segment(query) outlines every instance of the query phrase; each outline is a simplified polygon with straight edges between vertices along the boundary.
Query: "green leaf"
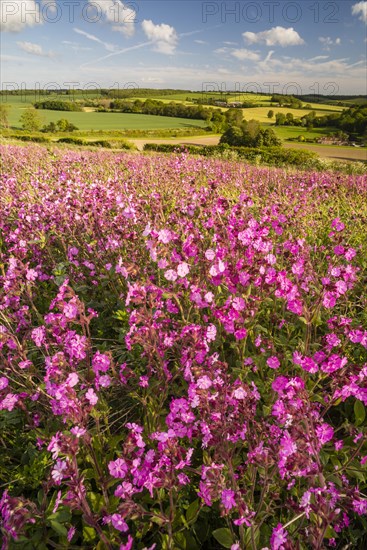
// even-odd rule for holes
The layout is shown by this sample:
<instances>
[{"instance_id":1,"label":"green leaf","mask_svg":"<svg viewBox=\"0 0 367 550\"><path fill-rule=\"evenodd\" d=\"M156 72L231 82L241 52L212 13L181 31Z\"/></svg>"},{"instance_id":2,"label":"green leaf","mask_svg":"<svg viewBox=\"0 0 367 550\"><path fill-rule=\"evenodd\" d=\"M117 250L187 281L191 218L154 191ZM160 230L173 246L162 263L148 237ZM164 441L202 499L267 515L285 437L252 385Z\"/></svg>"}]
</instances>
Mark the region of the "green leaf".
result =
<instances>
[{"instance_id":1,"label":"green leaf","mask_svg":"<svg viewBox=\"0 0 367 550\"><path fill-rule=\"evenodd\" d=\"M228 528L221 528L216 530L212 533L215 539L225 548L231 548L232 544L234 543L231 532Z\"/></svg>"},{"instance_id":2,"label":"green leaf","mask_svg":"<svg viewBox=\"0 0 367 550\"><path fill-rule=\"evenodd\" d=\"M65 526L61 524L57 521L55 520L51 520L50 523L53 530L59 535L63 537L66 537L68 532Z\"/></svg>"},{"instance_id":3,"label":"green leaf","mask_svg":"<svg viewBox=\"0 0 367 550\"><path fill-rule=\"evenodd\" d=\"M86 542L90 542L96 539L96 532L94 528L89 526L86 526L86 524L83 528L83 540Z\"/></svg>"},{"instance_id":4,"label":"green leaf","mask_svg":"<svg viewBox=\"0 0 367 550\"><path fill-rule=\"evenodd\" d=\"M355 422L357 426L361 425L364 421L366 416L366 413L365 408L362 402L358 400L356 400L354 404L354 406Z\"/></svg>"},{"instance_id":5,"label":"green leaf","mask_svg":"<svg viewBox=\"0 0 367 550\"><path fill-rule=\"evenodd\" d=\"M88 500L91 502L91 506L94 513L99 513L104 504L104 500L102 495L98 493L88 492L87 495Z\"/></svg>"},{"instance_id":6,"label":"green leaf","mask_svg":"<svg viewBox=\"0 0 367 550\"><path fill-rule=\"evenodd\" d=\"M70 509L66 508L59 508L56 512L48 516L48 520L52 521L55 520L59 523L64 523L70 521L71 517L71 514Z\"/></svg>"},{"instance_id":7,"label":"green leaf","mask_svg":"<svg viewBox=\"0 0 367 550\"><path fill-rule=\"evenodd\" d=\"M324 534L324 538L326 538L328 539L336 537L336 533L333 528L329 525L329 527L328 525Z\"/></svg>"},{"instance_id":8,"label":"green leaf","mask_svg":"<svg viewBox=\"0 0 367 550\"><path fill-rule=\"evenodd\" d=\"M40 489L37 494L37 499L39 504L41 505L43 501L44 497L44 490L42 489Z\"/></svg>"},{"instance_id":9,"label":"green leaf","mask_svg":"<svg viewBox=\"0 0 367 550\"><path fill-rule=\"evenodd\" d=\"M197 517L200 505L199 499L194 500L189 506L186 511L186 519L188 523L193 522Z\"/></svg>"},{"instance_id":10,"label":"green leaf","mask_svg":"<svg viewBox=\"0 0 367 550\"><path fill-rule=\"evenodd\" d=\"M103 541L99 541L96 547L96 550L106 550L106 545Z\"/></svg>"},{"instance_id":11,"label":"green leaf","mask_svg":"<svg viewBox=\"0 0 367 550\"><path fill-rule=\"evenodd\" d=\"M260 530L258 529L254 532L252 531L254 531L251 527L246 529L245 534L245 547L247 548L253 547L253 542L255 542L256 548L260 547L258 546L260 538Z\"/></svg>"},{"instance_id":12,"label":"green leaf","mask_svg":"<svg viewBox=\"0 0 367 550\"><path fill-rule=\"evenodd\" d=\"M185 533L179 532L174 535L174 539L175 543L178 547L179 548L183 550L186 550L187 546L186 542L186 538L184 534Z\"/></svg>"}]
</instances>

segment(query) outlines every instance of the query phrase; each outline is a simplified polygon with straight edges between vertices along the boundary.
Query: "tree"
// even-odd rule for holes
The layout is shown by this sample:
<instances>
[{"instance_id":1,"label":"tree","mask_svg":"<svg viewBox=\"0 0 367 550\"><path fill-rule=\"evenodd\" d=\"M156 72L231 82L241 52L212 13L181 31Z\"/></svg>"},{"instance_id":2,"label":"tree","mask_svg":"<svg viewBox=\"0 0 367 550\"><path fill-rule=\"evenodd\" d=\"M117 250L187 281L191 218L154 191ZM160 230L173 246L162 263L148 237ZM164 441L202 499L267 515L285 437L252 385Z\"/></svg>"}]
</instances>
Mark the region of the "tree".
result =
<instances>
[{"instance_id":1,"label":"tree","mask_svg":"<svg viewBox=\"0 0 367 550\"><path fill-rule=\"evenodd\" d=\"M212 129L219 132L222 131L225 127L225 115L220 111L216 109L213 109L212 116L210 122Z\"/></svg>"},{"instance_id":2,"label":"tree","mask_svg":"<svg viewBox=\"0 0 367 550\"><path fill-rule=\"evenodd\" d=\"M9 112L9 106L5 104L0 104L0 126L3 128L8 128L9 126L9 122L8 118Z\"/></svg>"},{"instance_id":3,"label":"tree","mask_svg":"<svg viewBox=\"0 0 367 550\"><path fill-rule=\"evenodd\" d=\"M57 127L60 132L71 132L78 129L75 125L71 123L66 119L61 119L56 122Z\"/></svg>"},{"instance_id":4,"label":"tree","mask_svg":"<svg viewBox=\"0 0 367 550\"><path fill-rule=\"evenodd\" d=\"M32 106L24 111L20 118L20 123L22 124L22 128L27 131L37 131L40 129L42 122L41 118L36 110Z\"/></svg>"},{"instance_id":5,"label":"tree","mask_svg":"<svg viewBox=\"0 0 367 550\"><path fill-rule=\"evenodd\" d=\"M220 141L221 144L226 144L224 143L234 146L239 146L243 145L242 140L243 142L243 132L241 128L237 126L231 126L224 132L225 133L221 136Z\"/></svg>"},{"instance_id":6,"label":"tree","mask_svg":"<svg viewBox=\"0 0 367 550\"><path fill-rule=\"evenodd\" d=\"M274 117L274 112L273 110L269 110L267 116L270 120L271 119Z\"/></svg>"},{"instance_id":7,"label":"tree","mask_svg":"<svg viewBox=\"0 0 367 550\"><path fill-rule=\"evenodd\" d=\"M274 123L278 126L284 125L286 118L284 114L282 113L276 113L275 119L276 117L276 123Z\"/></svg>"},{"instance_id":8,"label":"tree","mask_svg":"<svg viewBox=\"0 0 367 550\"><path fill-rule=\"evenodd\" d=\"M240 126L243 120L243 114L241 109L231 108L225 112L225 116L228 124L233 126Z\"/></svg>"},{"instance_id":9,"label":"tree","mask_svg":"<svg viewBox=\"0 0 367 550\"><path fill-rule=\"evenodd\" d=\"M272 129L261 129L258 121L253 120L248 122L244 122L240 127L236 126L232 126L227 129L221 137L220 142L226 144L233 146L260 147L281 146L281 141Z\"/></svg>"},{"instance_id":10,"label":"tree","mask_svg":"<svg viewBox=\"0 0 367 550\"><path fill-rule=\"evenodd\" d=\"M57 132L57 127L55 123L54 122L50 122L49 124L44 126L42 129L43 132L48 132L53 133Z\"/></svg>"},{"instance_id":11,"label":"tree","mask_svg":"<svg viewBox=\"0 0 367 550\"><path fill-rule=\"evenodd\" d=\"M275 146L281 146L282 142L281 141L276 135L274 131L270 128L268 128L264 130L261 130L260 134L262 134L262 145L266 147Z\"/></svg>"},{"instance_id":12,"label":"tree","mask_svg":"<svg viewBox=\"0 0 367 550\"><path fill-rule=\"evenodd\" d=\"M260 122L254 119L252 119L248 121L244 121L243 125L242 125L244 132L244 133L248 134L248 139L251 140L255 140L258 135L260 131Z\"/></svg>"},{"instance_id":13,"label":"tree","mask_svg":"<svg viewBox=\"0 0 367 550\"><path fill-rule=\"evenodd\" d=\"M61 119L56 122L51 122L47 125L45 125L42 129L43 132L49 132L54 133L58 131L61 132L73 132L74 130L78 130L78 129L75 125L71 123L66 119Z\"/></svg>"}]
</instances>

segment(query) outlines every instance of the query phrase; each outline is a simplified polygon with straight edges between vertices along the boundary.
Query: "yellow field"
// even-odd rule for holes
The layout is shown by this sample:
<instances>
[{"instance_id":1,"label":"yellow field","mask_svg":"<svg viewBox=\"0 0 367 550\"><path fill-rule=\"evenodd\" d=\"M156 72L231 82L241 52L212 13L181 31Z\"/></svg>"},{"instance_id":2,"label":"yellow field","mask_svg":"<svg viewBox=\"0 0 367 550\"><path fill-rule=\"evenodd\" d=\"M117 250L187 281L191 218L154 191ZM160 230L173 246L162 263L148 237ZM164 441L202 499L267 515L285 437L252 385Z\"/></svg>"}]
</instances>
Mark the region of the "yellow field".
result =
<instances>
[{"instance_id":1,"label":"yellow field","mask_svg":"<svg viewBox=\"0 0 367 550\"><path fill-rule=\"evenodd\" d=\"M335 108L330 105L328 109L323 105L321 110L320 107L316 110L316 106L314 109L292 109L288 107L261 107L242 109L243 114L245 119L248 120L255 119L262 123L269 122L275 122L275 115L278 113L282 113L286 115L288 113L292 113L295 118L300 118L307 114L313 110L315 110L316 114L318 117L330 114L332 112L338 112L342 110L342 107ZM274 115L273 119L270 119L266 116L270 109L274 111Z\"/></svg>"},{"instance_id":2,"label":"yellow field","mask_svg":"<svg viewBox=\"0 0 367 550\"><path fill-rule=\"evenodd\" d=\"M147 99L150 99L154 101L157 101L168 104L171 103L177 103L185 105L192 105L192 102L190 101L181 100L177 99L167 99L159 97L153 97L151 98L135 96L130 98L126 98L127 101L132 101L139 100L143 102L147 101Z\"/></svg>"},{"instance_id":3,"label":"yellow field","mask_svg":"<svg viewBox=\"0 0 367 550\"><path fill-rule=\"evenodd\" d=\"M321 107L322 110L329 111L339 112L347 108L348 107L344 107L335 105L319 104L315 103L310 103L310 104L312 108L313 109L317 111Z\"/></svg>"}]
</instances>

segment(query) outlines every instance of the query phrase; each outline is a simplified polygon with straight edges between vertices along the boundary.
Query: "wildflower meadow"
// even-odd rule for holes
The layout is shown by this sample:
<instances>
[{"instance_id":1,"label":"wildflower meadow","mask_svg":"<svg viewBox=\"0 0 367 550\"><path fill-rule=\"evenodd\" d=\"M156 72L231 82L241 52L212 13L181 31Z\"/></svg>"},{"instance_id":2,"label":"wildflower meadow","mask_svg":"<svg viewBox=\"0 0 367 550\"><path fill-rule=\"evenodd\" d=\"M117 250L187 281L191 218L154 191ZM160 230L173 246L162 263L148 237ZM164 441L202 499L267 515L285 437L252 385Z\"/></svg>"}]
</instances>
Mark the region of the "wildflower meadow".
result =
<instances>
[{"instance_id":1,"label":"wildflower meadow","mask_svg":"<svg viewBox=\"0 0 367 550\"><path fill-rule=\"evenodd\" d=\"M237 162L195 157L183 152L169 155L107 152L3 145L0 196L0 527L2 549L193 550L295 550L367 547L367 176L256 167Z\"/></svg>"}]
</instances>

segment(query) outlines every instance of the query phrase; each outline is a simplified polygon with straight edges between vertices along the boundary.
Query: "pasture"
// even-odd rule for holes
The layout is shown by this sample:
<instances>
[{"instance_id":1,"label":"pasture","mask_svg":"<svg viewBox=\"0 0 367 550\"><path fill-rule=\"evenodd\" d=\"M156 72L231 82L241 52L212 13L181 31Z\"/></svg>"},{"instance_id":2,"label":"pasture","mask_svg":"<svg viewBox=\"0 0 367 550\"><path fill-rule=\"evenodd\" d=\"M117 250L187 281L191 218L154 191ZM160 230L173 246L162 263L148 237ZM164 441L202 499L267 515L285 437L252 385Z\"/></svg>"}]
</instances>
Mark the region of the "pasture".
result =
<instances>
[{"instance_id":1,"label":"pasture","mask_svg":"<svg viewBox=\"0 0 367 550\"><path fill-rule=\"evenodd\" d=\"M105 131L112 130L139 130L193 128L205 128L206 124L205 121L179 118L139 114L123 113L98 113L93 111L87 112L71 112L44 110L37 110L44 124L55 122L63 117L76 126L82 131L100 130ZM10 107L9 117L10 125L16 128L20 128L20 118L23 111L30 106L23 102L9 103Z\"/></svg>"},{"instance_id":2,"label":"pasture","mask_svg":"<svg viewBox=\"0 0 367 550\"><path fill-rule=\"evenodd\" d=\"M38 110L45 124L55 122L61 118L65 118L83 131L94 130L139 130L190 128L205 128L206 122L198 120L189 120L167 117L121 113L99 113L93 112L93 108L86 108L86 112L70 112ZM245 120L255 119L264 124L273 122L267 116L269 109L273 110L274 114L291 112L294 117L301 117L312 110L316 111L317 116L327 115L331 112L340 112L342 107L318 104L311 104L311 109L295 109L273 106L270 102L271 96L267 96L252 94L234 94L225 96L230 101L236 100L257 102L261 105L269 101L269 107L255 107L242 110ZM23 111L33 103L40 100L39 95L10 96L1 99L10 106L9 117L10 125L17 129L20 125L19 120ZM180 93L159 96L154 94L151 98L166 103L174 101L190 106L188 99L202 98L204 94L209 97L211 93L190 92ZM93 98L93 94L87 95L77 91L73 96L62 95L56 96L64 100ZM128 99L132 100L139 99L143 101L148 97L140 97L137 90L136 97L133 93ZM223 107L214 107L223 111ZM216 94L219 100L221 94Z\"/></svg>"}]
</instances>

